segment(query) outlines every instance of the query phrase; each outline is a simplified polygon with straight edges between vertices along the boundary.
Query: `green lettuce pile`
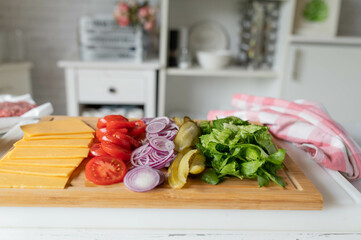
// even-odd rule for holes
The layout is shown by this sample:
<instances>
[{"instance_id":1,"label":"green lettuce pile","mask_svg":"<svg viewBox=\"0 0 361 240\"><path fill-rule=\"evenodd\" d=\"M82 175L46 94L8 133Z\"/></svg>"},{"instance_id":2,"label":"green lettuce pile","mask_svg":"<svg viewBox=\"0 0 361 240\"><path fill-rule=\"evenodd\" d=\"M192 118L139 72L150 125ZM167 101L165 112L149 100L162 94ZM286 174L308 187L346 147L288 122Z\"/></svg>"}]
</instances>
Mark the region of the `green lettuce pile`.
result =
<instances>
[{"instance_id":1,"label":"green lettuce pile","mask_svg":"<svg viewBox=\"0 0 361 240\"><path fill-rule=\"evenodd\" d=\"M268 127L250 124L248 121L244 121L236 117L231 116L226 118L215 120L211 122L207 121L200 122L200 126L202 133L200 137L200 143L197 144L198 149L200 149L206 157L206 164L208 168L202 176L202 180L210 184L216 185L227 176L233 176L242 179L244 178L257 179L259 187L268 186L270 180L283 188L286 184L281 177L277 175L277 170L282 169L286 151L282 149L277 150L271 140L271 136L268 131Z\"/></svg>"}]
</instances>

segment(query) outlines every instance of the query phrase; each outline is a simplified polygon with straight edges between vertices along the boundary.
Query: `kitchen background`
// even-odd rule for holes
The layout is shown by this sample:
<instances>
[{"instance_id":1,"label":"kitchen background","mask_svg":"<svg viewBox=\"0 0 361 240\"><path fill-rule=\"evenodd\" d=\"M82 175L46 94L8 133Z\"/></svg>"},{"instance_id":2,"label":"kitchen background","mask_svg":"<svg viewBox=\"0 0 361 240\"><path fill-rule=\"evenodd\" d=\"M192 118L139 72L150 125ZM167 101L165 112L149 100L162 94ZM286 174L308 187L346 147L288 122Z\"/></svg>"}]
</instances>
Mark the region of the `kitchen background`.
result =
<instances>
[{"instance_id":1,"label":"kitchen background","mask_svg":"<svg viewBox=\"0 0 361 240\"><path fill-rule=\"evenodd\" d=\"M98 13L112 13L117 1L111 0L60 0L0 0L0 29L11 31L21 28L23 39L25 60L32 63L31 75L33 96L37 103L51 102L55 110L54 114L67 114L65 79L64 69L58 67L58 61L79 59L78 26L79 18L84 15ZM278 88L282 85L282 81L272 79L284 78L287 74L288 65L282 65L279 59L275 67L278 72L276 76L265 77L270 79L261 79L264 77L242 76L241 81L239 76L211 76L199 74L188 75L169 69L165 72L167 76L166 95L161 101L167 103L157 112L169 115L182 113L204 118L207 112L212 109L226 109L231 108L230 103L232 94L236 92L243 92L259 95L280 96ZM230 50L234 52L239 43L240 1L236 0L221 1L217 0L170 0L169 5L169 28L171 29L191 26L196 22L203 19L214 19L221 23L226 29L230 38ZM342 0L337 31L337 36L361 37L361 1L355 0ZM335 98L347 99L348 95L355 95L355 90L352 86L350 92L346 85ZM361 120L361 114L357 113L348 117L341 117L337 116L336 120L343 122ZM357 48L351 50L359 59L361 40L355 43L351 41L351 46ZM326 94L328 85L337 83L326 81L322 89L317 89L320 95ZM287 44L284 39L289 36L281 32L278 36L279 44ZM313 45L306 44L306 48L318 47L324 43L320 42ZM348 64L346 59L338 59L339 64ZM303 44L296 41L290 44L290 49L298 44ZM337 108L344 108L345 103L341 103ZM352 110L359 112L351 102ZM281 53L287 50L278 48ZM361 98L354 96L355 101ZM329 70L332 75L333 66ZM280 26L285 23L283 18ZM347 43L341 46L347 48ZM285 53L286 63L288 58ZM341 83L346 80L340 79Z\"/></svg>"}]
</instances>

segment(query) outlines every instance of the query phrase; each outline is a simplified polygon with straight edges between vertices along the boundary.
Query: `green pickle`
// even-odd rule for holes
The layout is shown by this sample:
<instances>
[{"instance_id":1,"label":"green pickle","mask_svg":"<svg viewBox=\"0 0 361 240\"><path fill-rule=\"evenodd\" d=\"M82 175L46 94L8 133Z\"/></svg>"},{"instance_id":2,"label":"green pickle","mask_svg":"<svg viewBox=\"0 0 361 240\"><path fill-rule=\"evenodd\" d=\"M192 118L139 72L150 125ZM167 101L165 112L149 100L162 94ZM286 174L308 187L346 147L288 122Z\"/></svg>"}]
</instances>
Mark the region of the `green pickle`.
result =
<instances>
[{"instance_id":1,"label":"green pickle","mask_svg":"<svg viewBox=\"0 0 361 240\"><path fill-rule=\"evenodd\" d=\"M184 117L184 122L180 127L178 132L174 140L175 145L175 149L178 153L185 149L194 145L199 141L200 129L197 124L188 117Z\"/></svg>"}]
</instances>

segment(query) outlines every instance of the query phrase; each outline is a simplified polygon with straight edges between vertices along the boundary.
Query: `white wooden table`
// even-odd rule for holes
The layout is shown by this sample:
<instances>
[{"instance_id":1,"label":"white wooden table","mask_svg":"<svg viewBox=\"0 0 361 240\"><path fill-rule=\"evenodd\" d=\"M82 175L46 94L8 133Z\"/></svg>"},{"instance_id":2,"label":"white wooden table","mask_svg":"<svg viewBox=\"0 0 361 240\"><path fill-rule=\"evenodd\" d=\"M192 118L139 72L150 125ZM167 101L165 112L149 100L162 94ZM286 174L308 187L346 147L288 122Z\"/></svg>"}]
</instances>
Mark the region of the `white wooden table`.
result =
<instances>
[{"instance_id":1,"label":"white wooden table","mask_svg":"<svg viewBox=\"0 0 361 240\"><path fill-rule=\"evenodd\" d=\"M99 208L45 208L23 207L0 207L0 239L59 239L63 240L72 239L163 239L194 239L198 240L209 239L255 239L259 240L298 239L315 239L328 240L361 239L361 193L336 171L327 170L314 162L302 151L287 143L282 143L291 157L322 194L324 199L324 208L320 211L234 210L199 210L177 209L143 209ZM0 151L5 152L22 134L20 130L13 129L0 142Z\"/></svg>"}]
</instances>

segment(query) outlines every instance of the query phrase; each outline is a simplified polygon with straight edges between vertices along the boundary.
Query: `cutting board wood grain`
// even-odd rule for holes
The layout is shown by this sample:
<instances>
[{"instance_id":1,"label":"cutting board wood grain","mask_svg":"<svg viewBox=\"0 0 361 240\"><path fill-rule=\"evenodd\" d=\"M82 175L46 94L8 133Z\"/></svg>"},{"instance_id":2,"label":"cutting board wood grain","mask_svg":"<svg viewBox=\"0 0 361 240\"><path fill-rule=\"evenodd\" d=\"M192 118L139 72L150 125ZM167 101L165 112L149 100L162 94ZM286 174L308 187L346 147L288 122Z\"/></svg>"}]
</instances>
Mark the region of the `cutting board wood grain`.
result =
<instances>
[{"instance_id":1,"label":"cutting board wood grain","mask_svg":"<svg viewBox=\"0 0 361 240\"><path fill-rule=\"evenodd\" d=\"M322 210L323 202L322 196L307 177L303 173L291 159L287 156L285 160L285 168L278 172L288 184L284 189L271 182L268 187L259 188L256 180L229 178L225 181L215 186L203 183L198 175L190 178L184 188L178 190L170 188L168 184L164 184L148 192L142 193L136 193L129 190L122 183L106 186L98 186L86 180L84 170L87 160L82 163L72 175L65 189L0 189L0 206L21 206L44 207L96 207L105 208L109 207L116 208L153 208L188 209L251 209L274 210ZM95 129L97 119L81 117L82 120ZM48 121L65 118L62 116L49 116L42 119L42 121Z\"/></svg>"}]
</instances>

